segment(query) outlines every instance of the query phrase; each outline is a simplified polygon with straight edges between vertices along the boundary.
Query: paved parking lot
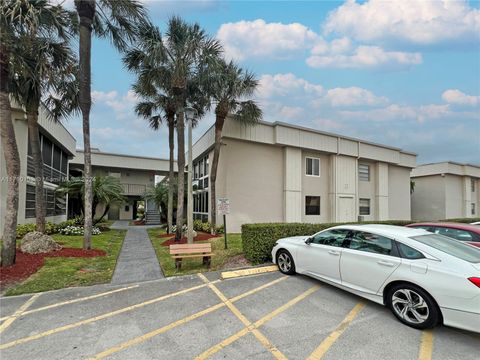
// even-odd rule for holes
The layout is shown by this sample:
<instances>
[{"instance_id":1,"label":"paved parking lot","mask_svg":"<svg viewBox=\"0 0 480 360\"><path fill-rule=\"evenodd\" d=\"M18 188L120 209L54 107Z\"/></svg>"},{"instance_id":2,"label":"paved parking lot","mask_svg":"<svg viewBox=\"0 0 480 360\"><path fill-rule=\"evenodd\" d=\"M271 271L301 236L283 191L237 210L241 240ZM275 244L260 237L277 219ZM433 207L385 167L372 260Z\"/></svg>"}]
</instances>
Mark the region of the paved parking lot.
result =
<instances>
[{"instance_id":1,"label":"paved parking lot","mask_svg":"<svg viewBox=\"0 0 480 360\"><path fill-rule=\"evenodd\" d=\"M0 353L1 359L195 359L246 359L287 359L478 359L480 352L480 335L443 327L424 332L412 329L399 323L387 309L312 279L301 276L286 277L276 272L221 281L217 273L166 279L123 286L104 285L85 288L75 288L35 295L1 298Z\"/></svg>"}]
</instances>

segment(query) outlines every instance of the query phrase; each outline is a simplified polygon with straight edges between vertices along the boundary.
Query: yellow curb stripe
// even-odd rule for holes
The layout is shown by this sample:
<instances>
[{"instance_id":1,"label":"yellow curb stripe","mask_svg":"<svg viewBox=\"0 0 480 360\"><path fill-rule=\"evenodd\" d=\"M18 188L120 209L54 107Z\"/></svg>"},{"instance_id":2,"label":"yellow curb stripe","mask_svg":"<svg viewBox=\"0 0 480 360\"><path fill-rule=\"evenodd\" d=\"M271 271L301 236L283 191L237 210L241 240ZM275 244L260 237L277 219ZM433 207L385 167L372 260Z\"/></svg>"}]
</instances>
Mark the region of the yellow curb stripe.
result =
<instances>
[{"instance_id":1,"label":"yellow curb stripe","mask_svg":"<svg viewBox=\"0 0 480 360\"><path fill-rule=\"evenodd\" d=\"M101 297L120 292L138 287L140 285L135 285L117 289L97 294L84 297L61 302L38 308L26 311L21 315L24 316L33 313L50 309L62 306L79 302L93 299ZM6 320L14 315L10 316L0 318L0 321Z\"/></svg>"},{"instance_id":2,"label":"yellow curb stripe","mask_svg":"<svg viewBox=\"0 0 480 360\"><path fill-rule=\"evenodd\" d=\"M227 305L223 302L191 315L158 329L152 331L136 338L130 340L108 349L90 358L91 359L101 359L132 346L137 345L157 335L161 334L178 326L186 323L223 307ZM263 285L230 299L230 301L237 301L249 295L253 294L279 282L280 279L278 279ZM246 328L244 332L249 332Z\"/></svg>"},{"instance_id":3,"label":"yellow curb stripe","mask_svg":"<svg viewBox=\"0 0 480 360\"><path fill-rule=\"evenodd\" d=\"M0 345L0 350L4 349L48 336L54 334L75 328L84 325L88 324L114 316L165 300L170 298L190 292L201 288L206 287L206 284L202 284L173 293L169 294L127 307L123 308L97 316L74 323L53 329L40 333L23 338L7 343Z\"/></svg>"},{"instance_id":4,"label":"yellow curb stripe","mask_svg":"<svg viewBox=\"0 0 480 360\"><path fill-rule=\"evenodd\" d=\"M363 302L359 302L347 315L343 320L337 327L312 353L308 358L308 360L317 360L321 359L330 348L343 333L350 324L356 317L365 305Z\"/></svg>"},{"instance_id":5,"label":"yellow curb stripe","mask_svg":"<svg viewBox=\"0 0 480 360\"><path fill-rule=\"evenodd\" d=\"M223 272L221 274L221 278L223 279L227 279L245 276L252 275L260 274L269 272L273 272L278 271L278 267L275 265L271 265L273 266L267 266L254 268L239 270Z\"/></svg>"},{"instance_id":6,"label":"yellow curb stripe","mask_svg":"<svg viewBox=\"0 0 480 360\"><path fill-rule=\"evenodd\" d=\"M2 324L0 326L0 333L1 333L7 329L16 319L17 318L23 315L23 314L28 308L41 294L35 294L20 307L15 313Z\"/></svg>"},{"instance_id":7,"label":"yellow curb stripe","mask_svg":"<svg viewBox=\"0 0 480 360\"><path fill-rule=\"evenodd\" d=\"M247 327L251 326L252 324L240 311L238 308L233 305L215 285L211 284L208 280L204 275L199 273L198 275L204 282L208 283L208 287L214 291L215 293L221 300L238 319ZM288 359L258 330L251 331L260 343L268 350L269 350L276 359L283 360Z\"/></svg>"},{"instance_id":8,"label":"yellow curb stripe","mask_svg":"<svg viewBox=\"0 0 480 360\"><path fill-rule=\"evenodd\" d=\"M427 330L422 332L421 342L420 347L418 358L418 360L429 360L432 358L433 344L433 337L434 339L433 333L431 330Z\"/></svg>"},{"instance_id":9,"label":"yellow curb stripe","mask_svg":"<svg viewBox=\"0 0 480 360\"><path fill-rule=\"evenodd\" d=\"M254 332L259 327L263 325L267 322L271 320L276 316L280 314L318 290L319 286L316 285L306 291L263 317L257 321L253 324L246 328L225 339L219 343L211 347L195 358L197 360L202 360L208 358L247 334L250 332ZM271 350L273 351L277 350L276 348ZM275 355L278 355L284 355L280 353Z\"/></svg>"}]
</instances>

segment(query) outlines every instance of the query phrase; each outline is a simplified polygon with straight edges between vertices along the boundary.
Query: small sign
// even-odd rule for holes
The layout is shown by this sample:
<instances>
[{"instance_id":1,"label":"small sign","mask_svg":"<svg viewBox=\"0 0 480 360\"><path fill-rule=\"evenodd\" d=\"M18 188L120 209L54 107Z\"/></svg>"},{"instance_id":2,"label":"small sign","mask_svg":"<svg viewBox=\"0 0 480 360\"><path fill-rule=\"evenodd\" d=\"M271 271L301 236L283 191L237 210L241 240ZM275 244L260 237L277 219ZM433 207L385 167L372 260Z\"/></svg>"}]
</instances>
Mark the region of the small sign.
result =
<instances>
[{"instance_id":1,"label":"small sign","mask_svg":"<svg viewBox=\"0 0 480 360\"><path fill-rule=\"evenodd\" d=\"M217 199L217 211L219 215L225 215L229 214L230 210L230 206L229 199L225 198L221 198Z\"/></svg>"}]
</instances>

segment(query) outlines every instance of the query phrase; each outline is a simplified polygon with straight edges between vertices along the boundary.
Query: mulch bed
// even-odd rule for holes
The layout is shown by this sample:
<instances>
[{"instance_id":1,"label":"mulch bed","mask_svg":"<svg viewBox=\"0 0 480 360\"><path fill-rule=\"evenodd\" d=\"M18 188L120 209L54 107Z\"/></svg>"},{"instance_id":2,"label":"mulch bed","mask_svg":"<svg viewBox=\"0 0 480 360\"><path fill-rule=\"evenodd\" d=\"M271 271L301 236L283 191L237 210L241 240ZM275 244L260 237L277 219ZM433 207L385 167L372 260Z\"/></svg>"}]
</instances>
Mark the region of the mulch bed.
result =
<instances>
[{"instance_id":1,"label":"mulch bed","mask_svg":"<svg viewBox=\"0 0 480 360\"><path fill-rule=\"evenodd\" d=\"M102 250L98 250L94 249L90 250L85 250L77 248L63 248L63 249L46 253L34 254L23 253L21 250L17 249L16 254L16 261L14 265L7 267L0 267L0 287L4 287L6 285L24 280L37 271L43 266L45 257L76 257L87 258L101 256L105 256L106 252Z\"/></svg>"},{"instance_id":2,"label":"mulch bed","mask_svg":"<svg viewBox=\"0 0 480 360\"><path fill-rule=\"evenodd\" d=\"M168 246L174 244L185 244L187 243L187 239L188 238L184 237L179 241L175 241L174 236L174 234L163 234L165 235L172 236L172 238L163 242L162 245L164 246ZM219 235L212 235L208 233L205 233L199 232L196 237L194 237L193 241L205 241L210 239L219 237Z\"/></svg>"}]
</instances>

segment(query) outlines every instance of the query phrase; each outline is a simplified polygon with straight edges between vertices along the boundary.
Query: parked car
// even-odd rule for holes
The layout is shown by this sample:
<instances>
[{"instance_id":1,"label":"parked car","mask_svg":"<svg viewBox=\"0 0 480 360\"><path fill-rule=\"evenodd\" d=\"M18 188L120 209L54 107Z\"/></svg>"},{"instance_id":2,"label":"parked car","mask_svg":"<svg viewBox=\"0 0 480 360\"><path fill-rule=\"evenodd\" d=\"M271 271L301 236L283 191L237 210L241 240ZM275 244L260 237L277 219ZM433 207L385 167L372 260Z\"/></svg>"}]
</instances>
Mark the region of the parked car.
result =
<instances>
[{"instance_id":1,"label":"parked car","mask_svg":"<svg viewBox=\"0 0 480 360\"><path fill-rule=\"evenodd\" d=\"M480 221L476 222L469 223L472 225L480 226Z\"/></svg>"},{"instance_id":2,"label":"parked car","mask_svg":"<svg viewBox=\"0 0 480 360\"><path fill-rule=\"evenodd\" d=\"M457 240L463 241L475 246L480 247L480 227L475 225L460 223L444 223L426 222L424 223L416 223L407 225L408 227L425 229L426 230L438 234L444 235L453 238Z\"/></svg>"},{"instance_id":3,"label":"parked car","mask_svg":"<svg viewBox=\"0 0 480 360\"><path fill-rule=\"evenodd\" d=\"M291 275L297 273L308 275L388 307L401 322L409 326L420 329L431 328L441 323L451 326L480 333L480 250L445 236L431 233L425 230L397 226L369 224L370 225L349 225L333 227L310 236L298 236L281 239L277 241L272 251L272 258L282 273Z\"/></svg>"}]
</instances>

